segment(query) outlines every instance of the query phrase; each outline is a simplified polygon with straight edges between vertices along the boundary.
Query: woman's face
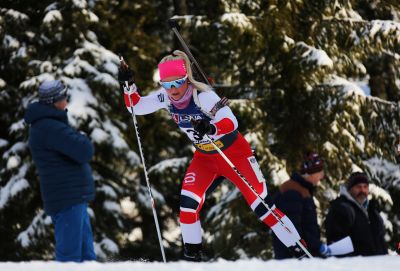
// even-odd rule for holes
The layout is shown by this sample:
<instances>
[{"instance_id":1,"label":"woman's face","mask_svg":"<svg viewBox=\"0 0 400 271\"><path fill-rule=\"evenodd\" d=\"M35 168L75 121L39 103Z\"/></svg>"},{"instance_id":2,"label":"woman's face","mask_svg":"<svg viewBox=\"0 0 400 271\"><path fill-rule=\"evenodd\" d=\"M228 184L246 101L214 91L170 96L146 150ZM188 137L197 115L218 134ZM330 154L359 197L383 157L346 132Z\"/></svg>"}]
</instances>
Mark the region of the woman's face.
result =
<instances>
[{"instance_id":1,"label":"woman's face","mask_svg":"<svg viewBox=\"0 0 400 271\"><path fill-rule=\"evenodd\" d=\"M186 91L188 86L188 79L186 79L184 83L179 87L177 88L174 86L173 85L170 89L166 88L167 93L169 97L176 101L180 100L182 98ZM163 79L162 82L168 82L183 78L182 76L171 76Z\"/></svg>"}]
</instances>

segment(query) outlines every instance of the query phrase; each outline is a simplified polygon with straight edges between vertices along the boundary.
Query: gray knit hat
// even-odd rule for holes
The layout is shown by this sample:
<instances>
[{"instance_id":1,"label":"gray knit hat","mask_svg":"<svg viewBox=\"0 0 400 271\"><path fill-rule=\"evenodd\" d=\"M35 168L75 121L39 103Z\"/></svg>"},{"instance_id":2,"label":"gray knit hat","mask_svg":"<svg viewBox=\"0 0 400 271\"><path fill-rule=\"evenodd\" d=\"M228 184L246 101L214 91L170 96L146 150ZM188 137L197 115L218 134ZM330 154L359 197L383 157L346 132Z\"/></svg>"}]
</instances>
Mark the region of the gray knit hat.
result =
<instances>
[{"instance_id":1,"label":"gray knit hat","mask_svg":"<svg viewBox=\"0 0 400 271\"><path fill-rule=\"evenodd\" d=\"M50 80L48 81L44 81L40 86L38 91L39 93L39 100L41 103L48 104L52 104L67 98L67 89L61 81L57 80Z\"/></svg>"}]
</instances>

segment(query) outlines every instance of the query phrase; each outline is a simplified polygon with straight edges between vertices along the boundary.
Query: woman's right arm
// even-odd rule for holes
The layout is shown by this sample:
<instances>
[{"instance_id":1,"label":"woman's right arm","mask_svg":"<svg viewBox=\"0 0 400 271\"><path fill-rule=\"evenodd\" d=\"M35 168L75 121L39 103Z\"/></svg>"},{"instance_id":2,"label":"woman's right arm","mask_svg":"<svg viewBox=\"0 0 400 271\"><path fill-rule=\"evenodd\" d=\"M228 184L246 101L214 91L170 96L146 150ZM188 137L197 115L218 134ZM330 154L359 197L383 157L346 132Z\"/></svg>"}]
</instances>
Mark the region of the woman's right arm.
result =
<instances>
[{"instance_id":1,"label":"woman's right arm","mask_svg":"<svg viewBox=\"0 0 400 271\"><path fill-rule=\"evenodd\" d=\"M158 110L166 107L165 99L168 99L167 94L163 90L159 90L152 93L146 96L140 96L137 91L131 94L129 100L129 94L124 93L124 100L128 111L131 112L131 105L130 101L132 101L133 106L135 114L140 115L144 115L152 113Z\"/></svg>"}]
</instances>

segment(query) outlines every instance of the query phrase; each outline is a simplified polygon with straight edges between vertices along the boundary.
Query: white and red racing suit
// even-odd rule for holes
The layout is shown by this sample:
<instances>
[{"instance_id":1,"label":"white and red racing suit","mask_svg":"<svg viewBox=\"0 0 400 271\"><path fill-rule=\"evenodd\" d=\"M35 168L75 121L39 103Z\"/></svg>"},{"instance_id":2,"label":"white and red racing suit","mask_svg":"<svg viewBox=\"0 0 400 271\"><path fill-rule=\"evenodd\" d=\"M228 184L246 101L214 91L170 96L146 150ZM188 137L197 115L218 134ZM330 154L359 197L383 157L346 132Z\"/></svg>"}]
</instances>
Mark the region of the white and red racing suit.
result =
<instances>
[{"instance_id":1,"label":"white and red racing suit","mask_svg":"<svg viewBox=\"0 0 400 271\"><path fill-rule=\"evenodd\" d=\"M192 161L183 179L180 200L180 220L182 235L184 243L195 244L200 244L202 240L201 227L199 215L205 199L205 193L216 177L223 176L230 180L241 192L251 208L263 222L272 228L285 245L290 246L295 245L295 241L291 236L286 236L287 232L256 195L252 192L250 187L245 183L206 139L201 137L193 128L190 119L206 119L216 126L216 133L209 136L231 161L239 171L263 199L267 196L266 182L262 174L249 144L238 131L238 123L236 118L229 107L225 106L218 110L213 120L203 112L209 112L220 99L214 91L207 91L199 92L198 97L202 110L196 104L193 98L187 107L180 110L165 100L169 99L165 89L161 89L141 98L137 92L131 94L131 100L134 106L135 114L140 115L150 114L160 109L167 109L172 118L193 143L196 150ZM288 220L274 205L272 208L281 219ZM125 93L125 104L130 112L130 106L129 97ZM296 238L300 239L292 223L288 223L295 232Z\"/></svg>"}]
</instances>

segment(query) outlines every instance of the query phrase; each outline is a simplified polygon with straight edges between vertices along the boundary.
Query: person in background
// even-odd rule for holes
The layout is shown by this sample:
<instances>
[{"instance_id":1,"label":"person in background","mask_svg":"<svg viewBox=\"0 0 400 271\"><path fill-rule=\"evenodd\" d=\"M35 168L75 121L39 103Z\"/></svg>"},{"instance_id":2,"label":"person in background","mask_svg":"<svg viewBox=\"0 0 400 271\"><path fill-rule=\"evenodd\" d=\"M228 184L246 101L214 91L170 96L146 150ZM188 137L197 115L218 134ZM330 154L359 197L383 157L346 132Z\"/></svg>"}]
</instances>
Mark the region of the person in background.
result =
<instances>
[{"instance_id":1,"label":"person in background","mask_svg":"<svg viewBox=\"0 0 400 271\"><path fill-rule=\"evenodd\" d=\"M43 81L38 90L39 101L30 104L24 116L25 122L29 124L29 147L39 175L41 194L46 214L50 215L55 228L55 239L56 243L55 252L56 260L63 262L68 261L79 262L97 259L94 250L92 231L89 217L87 212L88 202L94 199L94 182L89 164L94 152L93 146L88 138L71 127L68 122L67 109L67 89L60 80Z\"/></svg>"},{"instance_id":2,"label":"person in background","mask_svg":"<svg viewBox=\"0 0 400 271\"><path fill-rule=\"evenodd\" d=\"M368 200L370 182L368 176L362 172L354 172L349 177L346 184L340 187L340 197L331 202L325 223L327 240L329 244L348 236L350 237L354 248L352 253L346 255L351 256L359 255L366 256L388 254L384 238L385 232L383 221L378 212L374 201Z\"/></svg>"},{"instance_id":3,"label":"person in background","mask_svg":"<svg viewBox=\"0 0 400 271\"><path fill-rule=\"evenodd\" d=\"M324 176L324 165L322 160L317 153L313 152L306 153L304 161L301 165L299 172L295 172L291 175L291 179L285 182L280 186L278 191L274 198L275 205L288 216L295 226L311 254L314 256L330 256L329 248L320 241L320 229L317 220L317 216L316 207L314 203L313 196L317 185ZM273 246L276 259L282 259L298 257L297 252L291 250L283 245L277 238L273 238Z\"/></svg>"}]
</instances>

